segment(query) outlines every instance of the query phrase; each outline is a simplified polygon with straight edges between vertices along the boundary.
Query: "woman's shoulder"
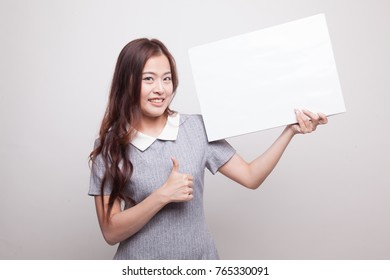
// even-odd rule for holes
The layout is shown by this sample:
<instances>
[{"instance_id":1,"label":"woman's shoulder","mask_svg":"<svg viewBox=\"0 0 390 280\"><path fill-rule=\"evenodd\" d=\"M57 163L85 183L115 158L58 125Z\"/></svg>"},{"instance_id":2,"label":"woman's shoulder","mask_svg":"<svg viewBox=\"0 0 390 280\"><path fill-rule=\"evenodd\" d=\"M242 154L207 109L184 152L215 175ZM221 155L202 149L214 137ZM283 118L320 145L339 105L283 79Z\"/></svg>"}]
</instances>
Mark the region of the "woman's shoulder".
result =
<instances>
[{"instance_id":1,"label":"woman's shoulder","mask_svg":"<svg viewBox=\"0 0 390 280\"><path fill-rule=\"evenodd\" d=\"M197 135L196 139L202 139L202 141L206 140L207 139L205 127L203 120L203 118L201 114L180 114L180 130L185 131L189 134L194 136Z\"/></svg>"},{"instance_id":2,"label":"woman's shoulder","mask_svg":"<svg viewBox=\"0 0 390 280\"><path fill-rule=\"evenodd\" d=\"M201 124L203 127L203 118L201 114L184 114L180 113L180 125L191 123L191 124L198 123L196 124Z\"/></svg>"}]
</instances>

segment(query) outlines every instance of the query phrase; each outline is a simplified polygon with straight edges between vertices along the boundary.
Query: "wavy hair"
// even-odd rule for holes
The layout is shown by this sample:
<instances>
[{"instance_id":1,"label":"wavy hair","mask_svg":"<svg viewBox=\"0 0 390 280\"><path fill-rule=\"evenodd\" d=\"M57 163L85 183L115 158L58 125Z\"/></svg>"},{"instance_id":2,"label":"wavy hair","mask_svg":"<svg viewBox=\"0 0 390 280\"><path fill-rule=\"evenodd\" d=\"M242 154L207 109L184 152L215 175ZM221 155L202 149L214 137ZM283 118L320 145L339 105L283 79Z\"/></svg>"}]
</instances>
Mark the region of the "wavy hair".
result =
<instances>
[{"instance_id":1,"label":"wavy hair","mask_svg":"<svg viewBox=\"0 0 390 280\"><path fill-rule=\"evenodd\" d=\"M112 186L112 191L109 197L107 213L106 218L110 217L113 205L118 198L136 204L134 200L125 194L125 189L130 180L133 170L133 165L130 160L130 143L135 134L134 128L139 123L141 115L140 104L140 100L142 77L143 69L149 58L163 54L168 58L170 64L173 89L174 94L178 85L178 80L176 66L174 58L163 43L156 39L141 38L131 41L123 48L118 57L112 81L107 107L100 127L99 136L99 140L89 156L89 160L94 164L97 157L101 155L105 167L105 171L101 183L101 201L104 208L103 194L108 181ZM169 114L173 112L168 107L165 113Z\"/></svg>"}]
</instances>

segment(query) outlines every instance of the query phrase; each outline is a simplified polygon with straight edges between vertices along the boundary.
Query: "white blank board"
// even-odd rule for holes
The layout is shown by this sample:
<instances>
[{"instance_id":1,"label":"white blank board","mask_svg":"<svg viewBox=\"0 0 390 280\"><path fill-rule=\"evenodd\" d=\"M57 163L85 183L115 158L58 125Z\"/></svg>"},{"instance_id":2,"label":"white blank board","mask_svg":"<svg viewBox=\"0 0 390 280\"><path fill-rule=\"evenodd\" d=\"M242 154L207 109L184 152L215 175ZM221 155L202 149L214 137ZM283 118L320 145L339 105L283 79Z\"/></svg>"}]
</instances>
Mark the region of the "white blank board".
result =
<instances>
[{"instance_id":1,"label":"white blank board","mask_svg":"<svg viewBox=\"0 0 390 280\"><path fill-rule=\"evenodd\" d=\"M322 13L306 18L192 48L188 51L196 89L209 141L227 138L270 128L296 123L294 109L306 109L331 115L345 112L345 107L340 85L325 17Z\"/></svg>"}]
</instances>

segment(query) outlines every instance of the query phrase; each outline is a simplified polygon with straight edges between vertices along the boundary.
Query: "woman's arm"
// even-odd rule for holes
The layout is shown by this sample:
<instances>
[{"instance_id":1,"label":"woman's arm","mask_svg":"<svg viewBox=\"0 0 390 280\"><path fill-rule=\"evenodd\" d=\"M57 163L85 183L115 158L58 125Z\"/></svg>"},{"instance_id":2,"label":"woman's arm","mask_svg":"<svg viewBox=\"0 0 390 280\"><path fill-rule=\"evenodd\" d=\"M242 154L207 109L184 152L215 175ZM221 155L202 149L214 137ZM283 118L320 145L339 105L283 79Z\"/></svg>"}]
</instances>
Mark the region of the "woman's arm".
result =
<instances>
[{"instance_id":1,"label":"woman's arm","mask_svg":"<svg viewBox=\"0 0 390 280\"><path fill-rule=\"evenodd\" d=\"M255 189L260 186L272 171L278 162L294 135L309 133L316 130L318 124L325 124L328 122L327 118L324 114L320 113L318 115L306 110L302 112L297 110L296 113L298 123L287 126L279 137L263 154L250 163L248 163L237 154L236 154L224 165L219 170L219 172L231 179L244 186L251 189Z\"/></svg>"},{"instance_id":2,"label":"woman's arm","mask_svg":"<svg viewBox=\"0 0 390 280\"><path fill-rule=\"evenodd\" d=\"M173 167L169 177L164 185L157 189L141 202L134 206L123 211L122 212L120 200L115 201L111 212L110 217L106 218L107 213L109 196L103 196L103 205L101 200L102 196L96 196L95 201L96 209L100 227L103 234L104 238L108 244L113 245L128 238L137 232L148 222L167 204L173 202L183 202L191 200L193 197L192 191L193 181L193 176L186 174L178 173L178 163L176 159L172 157Z\"/></svg>"}]
</instances>

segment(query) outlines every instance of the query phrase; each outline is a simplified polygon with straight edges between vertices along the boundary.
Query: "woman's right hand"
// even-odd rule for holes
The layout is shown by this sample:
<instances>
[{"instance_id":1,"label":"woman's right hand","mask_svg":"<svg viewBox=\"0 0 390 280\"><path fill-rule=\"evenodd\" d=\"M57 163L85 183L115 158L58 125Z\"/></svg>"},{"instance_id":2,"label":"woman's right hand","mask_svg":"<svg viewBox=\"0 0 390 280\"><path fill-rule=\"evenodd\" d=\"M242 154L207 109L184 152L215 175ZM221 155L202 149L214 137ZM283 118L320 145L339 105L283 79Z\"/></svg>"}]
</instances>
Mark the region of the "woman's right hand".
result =
<instances>
[{"instance_id":1,"label":"woman's right hand","mask_svg":"<svg viewBox=\"0 0 390 280\"><path fill-rule=\"evenodd\" d=\"M158 189L159 193L163 196L166 203L175 202L181 202L190 201L193 197L193 176L189 174L184 174L179 172L179 164L176 158L172 158L173 165L172 170L165 184Z\"/></svg>"}]
</instances>

